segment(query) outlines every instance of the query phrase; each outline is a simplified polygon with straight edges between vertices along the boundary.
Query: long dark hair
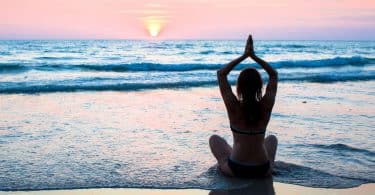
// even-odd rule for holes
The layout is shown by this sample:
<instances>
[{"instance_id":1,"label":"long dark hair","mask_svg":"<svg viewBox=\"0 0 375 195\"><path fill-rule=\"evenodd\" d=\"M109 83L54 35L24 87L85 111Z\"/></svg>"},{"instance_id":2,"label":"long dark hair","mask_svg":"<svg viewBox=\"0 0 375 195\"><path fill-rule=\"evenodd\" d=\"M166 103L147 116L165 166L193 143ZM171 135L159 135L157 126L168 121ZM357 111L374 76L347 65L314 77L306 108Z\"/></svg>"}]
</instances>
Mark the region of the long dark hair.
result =
<instances>
[{"instance_id":1,"label":"long dark hair","mask_svg":"<svg viewBox=\"0 0 375 195\"><path fill-rule=\"evenodd\" d=\"M260 117L260 103L259 103L262 97L262 88L263 84L261 76L259 72L254 68L247 68L242 71L241 72L237 80L237 94L238 98L241 103L242 110L244 111L245 115L247 115L247 120L245 120L249 123L252 123L258 121Z\"/></svg>"}]
</instances>

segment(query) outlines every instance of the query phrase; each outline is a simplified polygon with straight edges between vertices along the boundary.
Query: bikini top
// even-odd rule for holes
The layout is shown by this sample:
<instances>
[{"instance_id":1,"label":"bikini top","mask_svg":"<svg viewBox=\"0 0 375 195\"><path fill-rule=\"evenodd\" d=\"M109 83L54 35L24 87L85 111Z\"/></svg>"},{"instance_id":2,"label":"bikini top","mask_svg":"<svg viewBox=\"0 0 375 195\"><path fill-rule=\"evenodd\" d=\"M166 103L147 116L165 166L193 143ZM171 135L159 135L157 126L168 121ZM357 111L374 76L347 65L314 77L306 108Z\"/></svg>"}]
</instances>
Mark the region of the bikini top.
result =
<instances>
[{"instance_id":1,"label":"bikini top","mask_svg":"<svg viewBox=\"0 0 375 195\"><path fill-rule=\"evenodd\" d=\"M232 125L230 125L230 127L233 133L234 132L239 134L250 135L258 135L265 134L266 130L260 131L245 131L241 130L238 128Z\"/></svg>"}]
</instances>

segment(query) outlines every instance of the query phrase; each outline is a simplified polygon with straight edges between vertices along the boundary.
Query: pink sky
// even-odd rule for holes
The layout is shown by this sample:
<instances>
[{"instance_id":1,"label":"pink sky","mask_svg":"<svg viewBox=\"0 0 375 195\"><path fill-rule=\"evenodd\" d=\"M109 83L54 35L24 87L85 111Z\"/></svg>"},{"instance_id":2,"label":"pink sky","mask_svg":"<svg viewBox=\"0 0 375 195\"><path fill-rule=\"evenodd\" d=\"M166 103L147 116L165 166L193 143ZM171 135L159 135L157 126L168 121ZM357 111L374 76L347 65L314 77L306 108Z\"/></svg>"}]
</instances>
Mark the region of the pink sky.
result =
<instances>
[{"instance_id":1,"label":"pink sky","mask_svg":"<svg viewBox=\"0 0 375 195\"><path fill-rule=\"evenodd\" d=\"M280 39L284 40L317 39L375 40L375 0L255 0L109 0L0 0L0 39L146 39L151 38L146 27L152 23L157 23L162 27L158 39L243 39L249 32L259 39Z\"/></svg>"}]
</instances>

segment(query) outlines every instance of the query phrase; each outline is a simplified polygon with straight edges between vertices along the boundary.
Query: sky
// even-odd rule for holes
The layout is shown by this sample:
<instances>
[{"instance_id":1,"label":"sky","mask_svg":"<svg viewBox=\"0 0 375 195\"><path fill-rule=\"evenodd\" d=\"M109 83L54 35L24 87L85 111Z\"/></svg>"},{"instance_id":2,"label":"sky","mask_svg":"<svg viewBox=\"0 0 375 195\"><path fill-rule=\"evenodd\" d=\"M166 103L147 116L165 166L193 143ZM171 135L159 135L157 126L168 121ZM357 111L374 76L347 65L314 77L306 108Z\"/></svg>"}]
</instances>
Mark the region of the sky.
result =
<instances>
[{"instance_id":1,"label":"sky","mask_svg":"<svg viewBox=\"0 0 375 195\"><path fill-rule=\"evenodd\" d=\"M271 40L375 40L375 0L225 0L0 0L0 39L242 39L250 33L258 39Z\"/></svg>"}]
</instances>

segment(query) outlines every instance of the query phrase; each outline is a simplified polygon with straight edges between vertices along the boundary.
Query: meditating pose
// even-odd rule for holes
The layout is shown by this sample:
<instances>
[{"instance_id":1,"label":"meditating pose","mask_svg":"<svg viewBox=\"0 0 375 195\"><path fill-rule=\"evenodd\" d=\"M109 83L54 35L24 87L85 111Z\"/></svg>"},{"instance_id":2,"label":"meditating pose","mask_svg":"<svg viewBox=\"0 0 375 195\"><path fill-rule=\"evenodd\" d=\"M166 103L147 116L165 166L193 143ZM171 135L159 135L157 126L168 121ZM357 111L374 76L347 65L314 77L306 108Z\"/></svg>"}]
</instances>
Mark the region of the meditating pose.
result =
<instances>
[{"instance_id":1,"label":"meditating pose","mask_svg":"<svg viewBox=\"0 0 375 195\"><path fill-rule=\"evenodd\" d=\"M274 161L277 147L277 139L274 135L270 135L265 138L266 127L269 121L274 104L277 90L278 74L269 64L255 55L253 47L253 41L250 34L247 42L244 54L217 71L217 76L221 94L228 114L230 124L230 128L233 134L233 148L222 138L217 135L211 136L209 142L211 150L217 160L221 172L228 176L246 177L248 178L269 176L272 174ZM227 76L233 68L248 57L252 59L260 65L269 75L269 79L264 96L262 96L262 89L263 85L260 73L254 68L246 68L240 72L237 82L237 97L233 94L231 86L228 81Z\"/></svg>"}]
</instances>

